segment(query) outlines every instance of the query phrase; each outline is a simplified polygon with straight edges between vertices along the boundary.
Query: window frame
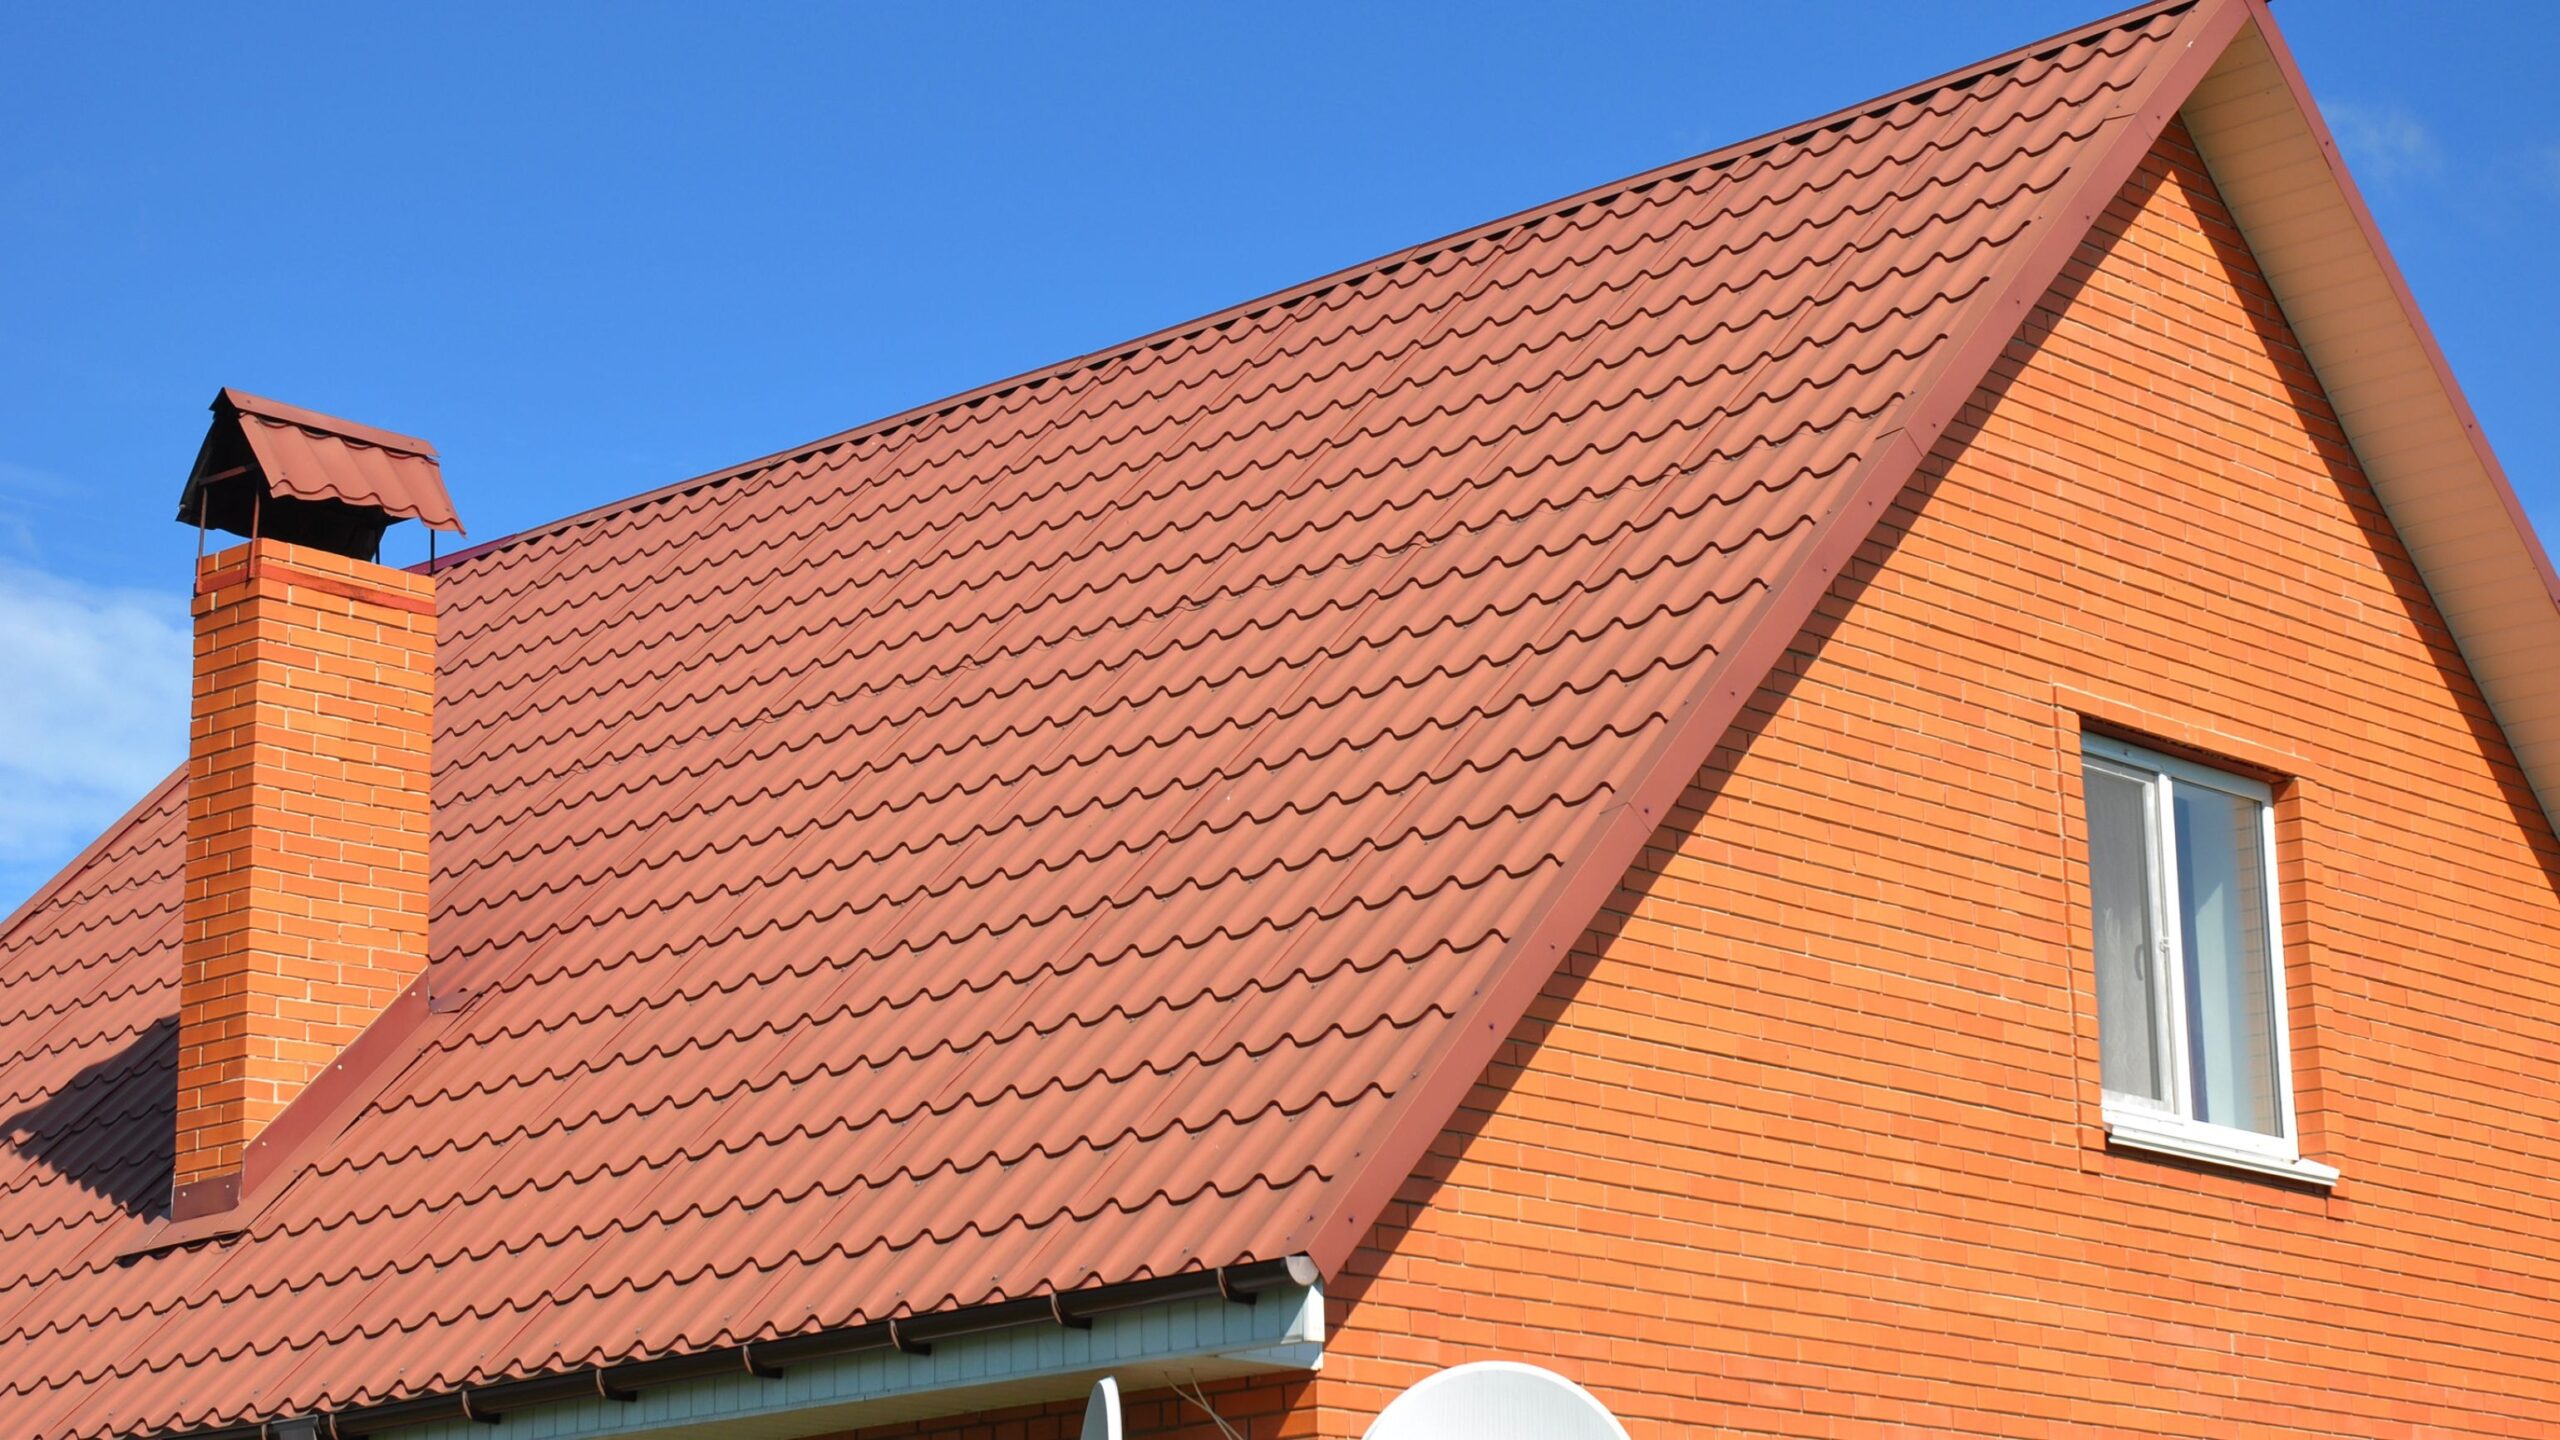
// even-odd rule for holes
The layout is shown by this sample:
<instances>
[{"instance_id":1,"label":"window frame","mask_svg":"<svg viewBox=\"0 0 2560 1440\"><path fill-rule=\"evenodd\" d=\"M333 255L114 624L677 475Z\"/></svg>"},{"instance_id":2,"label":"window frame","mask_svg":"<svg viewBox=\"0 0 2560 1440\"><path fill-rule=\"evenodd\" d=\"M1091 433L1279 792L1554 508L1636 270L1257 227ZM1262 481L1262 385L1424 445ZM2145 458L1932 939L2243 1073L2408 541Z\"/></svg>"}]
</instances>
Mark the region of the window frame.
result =
<instances>
[{"instance_id":1,"label":"window frame","mask_svg":"<svg viewBox=\"0 0 2560 1440\"><path fill-rule=\"evenodd\" d=\"M2154 934L2164 946L2154 1024L2165 1049L2168 1101L2106 1089L2100 1057L2102 1116L2110 1143L2208 1164L2243 1169L2325 1188L2338 1180L2338 1170L2301 1156L2294 1093L2282 896L2278 866L2274 788L2263 782L2215 769L2109 736L2086 732L2081 736L2083 813L2080 863L2083 886L2095 887L2095 873L2085 805L2087 773L2093 768L2145 786L2145 845L2152 874L2147 896ZM2180 783L2218 792L2256 805L2267 924L2273 1076L2281 1134L2273 1136L2195 1116L2184 944L2176 854L2173 786ZM2095 945L2083 947L2093 995L2098 980Z\"/></svg>"}]
</instances>

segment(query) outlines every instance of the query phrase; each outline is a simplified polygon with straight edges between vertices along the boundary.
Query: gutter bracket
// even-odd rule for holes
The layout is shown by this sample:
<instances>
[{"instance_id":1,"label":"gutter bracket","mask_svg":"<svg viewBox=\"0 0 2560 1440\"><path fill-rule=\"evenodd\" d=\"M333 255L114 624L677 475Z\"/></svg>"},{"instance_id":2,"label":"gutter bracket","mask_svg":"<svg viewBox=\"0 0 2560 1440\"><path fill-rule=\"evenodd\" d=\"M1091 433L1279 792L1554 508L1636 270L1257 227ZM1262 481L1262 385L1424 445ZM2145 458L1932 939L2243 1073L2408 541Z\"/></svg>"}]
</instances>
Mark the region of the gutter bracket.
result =
<instances>
[{"instance_id":1,"label":"gutter bracket","mask_svg":"<svg viewBox=\"0 0 2560 1440\"><path fill-rule=\"evenodd\" d=\"M731 1380L742 1370L758 1379L779 1380L792 1371L802 1383L789 1391L729 1392L745 1408L768 1414L797 1406L849 1403L831 1390L846 1378L840 1361L861 1355L933 1356L940 1338L954 1341L962 1358L984 1337L1038 1329L1050 1335L1040 1348L1087 1346L1048 1327L1108 1334L1123 1327L1123 1316L1159 1306L1215 1302L1215 1308L1189 1313L1213 1317L1230 1304L1250 1304L1262 1290L1317 1287L1321 1273L1309 1257L1293 1253L1285 1258L1190 1270L1075 1292L1055 1292L930 1315L915 1315L683 1354L577 1369L425 1394L383 1404L159 1433L155 1440L354 1440L366 1435L399 1434L420 1425L503 1424L514 1415L550 1434L619 1435L648 1411L555 1431L540 1415L549 1407L606 1400L630 1404L665 1390ZM1190 1358L1311 1372L1322 1362L1321 1302L1303 1295L1297 1303L1262 1308L1287 1333L1272 1339L1246 1340L1240 1348L1185 1351ZM919 1391L970 1387L971 1378L938 1373L952 1366L914 1367ZM1268 1327L1258 1318L1248 1322L1258 1335Z\"/></svg>"}]
</instances>

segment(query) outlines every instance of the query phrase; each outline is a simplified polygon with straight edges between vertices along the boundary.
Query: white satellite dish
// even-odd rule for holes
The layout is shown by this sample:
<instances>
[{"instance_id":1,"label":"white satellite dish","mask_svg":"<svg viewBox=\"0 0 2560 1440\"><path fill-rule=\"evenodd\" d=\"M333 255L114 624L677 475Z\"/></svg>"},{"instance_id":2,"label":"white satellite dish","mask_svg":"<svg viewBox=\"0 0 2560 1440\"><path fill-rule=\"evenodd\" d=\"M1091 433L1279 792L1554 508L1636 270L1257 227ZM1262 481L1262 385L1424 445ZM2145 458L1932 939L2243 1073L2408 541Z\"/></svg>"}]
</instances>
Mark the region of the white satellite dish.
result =
<instances>
[{"instance_id":1,"label":"white satellite dish","mask_svg":"<svg viewBox=\"0 0 2560 1440\"><path fill-rule=\"evenodd\" d=\"M1398 1396L1366 1430L1364 1440L1590 1440L1627 1440L1627 1433L1595 1397L1570 1380L1540 1368L1515 1362L1495 1361L1461 1365L1430 1376Z\"/></svg>"},{"instance_id":2,"label":"white satellite dish","mask_svg":"<svg viewBox=\"0 0 2560 1440\"><path fill-rule=\"evenodd\" d=\"M1115 1378L1106 1376L1096 1382L1090 1393L1079 1440L1123 1440L1123 1427L1119 1393Z\"/></svg>"}]
</instances>

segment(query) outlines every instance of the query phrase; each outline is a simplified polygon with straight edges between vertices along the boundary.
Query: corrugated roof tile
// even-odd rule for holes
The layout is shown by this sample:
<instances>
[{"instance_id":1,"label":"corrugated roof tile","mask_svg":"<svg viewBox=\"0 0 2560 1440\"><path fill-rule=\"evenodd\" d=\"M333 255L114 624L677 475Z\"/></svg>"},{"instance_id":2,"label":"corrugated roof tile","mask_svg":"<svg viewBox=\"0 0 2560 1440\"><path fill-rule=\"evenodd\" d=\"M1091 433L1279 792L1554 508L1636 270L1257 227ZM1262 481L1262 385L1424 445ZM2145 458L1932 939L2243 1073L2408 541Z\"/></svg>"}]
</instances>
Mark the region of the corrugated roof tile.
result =
<instances>
[{"instance_id":1,"label":"corrugated roof tile","mask_svg":"<svg viewBox=\"0 0 2560 1440\"><path fill-rule=\"evenodd\" d=\"M1484 993L1722 663L1737 651L1882 443L1876 433L1982 302L2011 249L2187 13L2171 5L1844 117L1427 248L1129 349L462 556L441 569L433 985L470 1003L428 1025L373 1098L253 1213L243 1239L114 1261L165 1205L181 795L173 785L0 936L8 1155L0 1178L0 1429L75 1437L328 1407L1288 1253L1380 1146L1472 996Z\"/></svg>"}]
</instances>

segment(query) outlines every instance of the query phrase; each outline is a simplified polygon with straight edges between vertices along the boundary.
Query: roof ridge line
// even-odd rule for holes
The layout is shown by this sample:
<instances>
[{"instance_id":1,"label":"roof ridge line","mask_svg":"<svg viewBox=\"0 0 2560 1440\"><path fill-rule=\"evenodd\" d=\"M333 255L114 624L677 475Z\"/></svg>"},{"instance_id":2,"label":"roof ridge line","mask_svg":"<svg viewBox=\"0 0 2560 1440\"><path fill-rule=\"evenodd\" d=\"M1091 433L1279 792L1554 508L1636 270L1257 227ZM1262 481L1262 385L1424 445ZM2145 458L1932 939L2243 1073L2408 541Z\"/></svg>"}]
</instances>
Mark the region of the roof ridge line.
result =
<instances>
[{"instance_id":1,"label":"roof ridge line","mask_svg":"<svg viewBox=\"0 0 2560 1440\"><path fill-rule=\"evenodd\" d=\"M1693 172L1723 166L1943 90L1971 83L2096 36L2206 3L2210 0L2147 0L2139 5L1874 97L1440 236L1347 266L1138 336L924 402L817 438L601 504L467 547L408 568L434 574L486 555L748 475L779 464L888 432L1033 385L1043 384L1152 348L1160 347L1452 249L1492 239L1520 227Z\"/></svg>"},{"instance_id":2,"label":"roof ridge line","mask_svg":"<svg viewBox=\"0 0 2560 1440\"><path fill-rule=\"evenodd\" d=\"M431 460L439 458L433 445L424 439L348 420L226 386L219 391L211 408L218 411L225 402L238 412L272 422L289 424L351 442Z\"/></svg>"},{"instance_id":3,"label":"roof ridge line","mask_svg":"<svg viewBox=\"0 0 2560 1440\"><path fill-rule=\"evenodd\" d=\"M1443 1041L1418 1062L1412 1082L1392 1102L1390 1127L1336 1195L1285 1237L1286 1247L1309 1254L1327 1277L1341 1272L1601 911L1683 793L1770 677L1849 563L1874 533L2102 214L2206 74L2251 17L2250 0L2195 0L2192 15L2161 42L2171 48L2143 66L2135 96L2116 103L2051 196L2037 209L2016 260L1995 272L1994 285L1947 334L1948 347L1861 446L1858 476L1819 525L1815 542L1770 584L1769 599L1670 716L1662 737L1634 768L1632 782L1577 840L1535 917L1506 948ZM2162 4L2139 12L2145 19L2183 7Z\"/></svg>"}]
</instances>

